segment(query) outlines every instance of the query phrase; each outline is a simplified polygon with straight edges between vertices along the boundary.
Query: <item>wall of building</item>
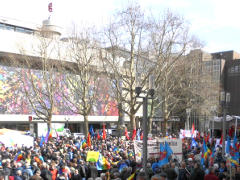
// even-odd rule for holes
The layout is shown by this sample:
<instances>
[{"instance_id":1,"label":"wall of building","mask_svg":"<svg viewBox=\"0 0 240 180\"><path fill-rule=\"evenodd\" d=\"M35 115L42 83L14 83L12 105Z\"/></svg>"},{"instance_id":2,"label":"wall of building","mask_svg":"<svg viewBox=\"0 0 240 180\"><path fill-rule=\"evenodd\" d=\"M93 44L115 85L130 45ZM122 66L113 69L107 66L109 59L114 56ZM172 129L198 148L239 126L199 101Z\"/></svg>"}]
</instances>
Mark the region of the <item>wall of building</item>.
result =
<instances>
[{"instance_id":1,"label":"wall of building","mask_svg":"<svg viewBox=\"0 0 240 180\"><path fill-rule=\"evenodd\" d=\"M225 88L227 92L230 92L231 96L231 98L229 108L229 114L232 115L239 115L240 113L240 60L232 60L226 62L226 78Z\"/></svg>"},{"instance_id":2,"label":"wall of building","mask_svg":"<svg viewBox=\"0 0 240 180\"><path fill-rule=\"evenodd\" d=\"M27 73L27 69L19 68L4 66L0 66L0 121L27 122L29 115L34 116L34 111L31 107L25 93L24 89L28 89L28 93L32 94L31 93L31 84L28 83L27 79L24 80L22 79L26 83L22 83L22 81L18 78L23 78ZM89 120L93 122L108 121L115 122L118 118L118 113L117 102L112 98L111 89L108 83L104 77L100 77L99 81L101 81L98 94L96 97L96 102L90 115ZM83 117L73 113L73 112L69 107L69 105L60 94L55 94L56 107L54 111L53 121L60 122L65 121L67 117L71 122L83 122ZM41 71L37 70L32 70L36 83L37 81L40 89L43 84L41 78ZM59 83L61 83L61 78L64 78L64 76L60 77L58 76ZM62 89L66 89L63 84Z\"/></svg>"}]
</instances>

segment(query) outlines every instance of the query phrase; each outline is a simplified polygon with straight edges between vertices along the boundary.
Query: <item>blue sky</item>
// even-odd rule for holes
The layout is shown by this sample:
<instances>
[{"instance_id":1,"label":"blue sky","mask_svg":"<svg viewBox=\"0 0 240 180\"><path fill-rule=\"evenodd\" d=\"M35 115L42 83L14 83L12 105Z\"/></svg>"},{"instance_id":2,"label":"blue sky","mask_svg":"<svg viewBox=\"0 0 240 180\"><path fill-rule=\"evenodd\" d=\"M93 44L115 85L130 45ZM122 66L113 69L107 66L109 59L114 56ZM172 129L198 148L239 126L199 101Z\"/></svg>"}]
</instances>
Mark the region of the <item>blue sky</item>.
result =
<instances>
[{"instance_id":1,"label":"blue sky","mask_svg":"<svg viewBox=\"0 0 240 180\"><path fill-rule=\"evenodd\" d=\"M213 52L230 50L234 50L240 53L240 25L239 16L240 0L138 0L143 9L151 9L154 15L157 15L167 8L184 17L191 25L190 29L192 33L199 37L199 39L205 42L204 50L208 52ZM94 24L98 26L106 23L113 12L117 9L121 9L130 0L2 0L0 4L0 16L13 18L30 22L41 24L42 20L47 18L49 15L47 8L49 2L53 2L53 16L58 24L68 29L74 24Z\"/></svg>"}]
</instances>

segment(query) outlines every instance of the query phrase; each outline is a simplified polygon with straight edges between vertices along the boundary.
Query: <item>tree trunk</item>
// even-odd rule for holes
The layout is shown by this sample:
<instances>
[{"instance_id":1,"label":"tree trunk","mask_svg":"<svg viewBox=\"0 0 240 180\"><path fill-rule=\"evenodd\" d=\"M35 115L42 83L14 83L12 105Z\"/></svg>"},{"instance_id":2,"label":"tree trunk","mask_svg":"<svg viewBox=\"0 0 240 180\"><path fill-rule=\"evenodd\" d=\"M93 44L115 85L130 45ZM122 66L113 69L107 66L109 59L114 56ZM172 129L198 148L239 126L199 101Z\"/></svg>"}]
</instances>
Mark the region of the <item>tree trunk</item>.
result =
<instances>
[{"instance_id":1,"label":"tree trunk","mask_svg":"<svg viewBox=\"0 0 240 180\"><path fill-rule=\"evenodd\" d=\"M85 132L85 137L87 138L89 130L88 125L88 116L84 115L84 129L85 127L84 132L85 130L84 134Z\"/></svg>"},{"instance_id":2,"label":"tree trunk","mask_svg":"<svg viewBox=\"0 0 240 180\"><path fill-rule=\"evenodd\" d=\"M52 123L51 119L52 121L52 117L51 115L48 119L47 124L48 130L52 128Z\"/></svg>"},{"instance_id":3,"label":"tree trunk","mask_svg":"<svg viewBox=\"0 0 240 180\"><path fill-rule=\"evenodd\" d=\"M167 135L166 132L167 134L168 122L169 118L168 113L167 109L166 111L165 109L164 118L164 122L163 131L163 135Z\"/></svg>"},{"instance_id":4,"label":"tree trunk","mask_svg":"<svg viewBox=\"0 0 240 180\"><path fill-rule=\"evenodd\" d=\"M135 115L136 114L131 114L129 118L130 118L130 124L131 126L129 130L131 133L135 127L136 129Z\"/></svg>"},{"instance_id":5,"label":"tree trunk","mask_svg":"<svg viewBox=\"0 0 240 180\"><path fill-rule=\"evenodd\" d=\"M124 135L124 121L123 116L122 105L123 104L119 103L118 108L118 115L119 113L118 119L118 123L117 128L119 136L120 137Z\"/></svg>"},{"instance_id":6,"label":"tree trunk","mask_svg":"<svg viewBox=\"0 0 240 180\"><path fill-rule=\"evenodd\" d=\"M168 121L168 119L164 118L164 122L163 133L164 136L168 134L165 133L167 133Z\"/></svg>"}]
</instances>

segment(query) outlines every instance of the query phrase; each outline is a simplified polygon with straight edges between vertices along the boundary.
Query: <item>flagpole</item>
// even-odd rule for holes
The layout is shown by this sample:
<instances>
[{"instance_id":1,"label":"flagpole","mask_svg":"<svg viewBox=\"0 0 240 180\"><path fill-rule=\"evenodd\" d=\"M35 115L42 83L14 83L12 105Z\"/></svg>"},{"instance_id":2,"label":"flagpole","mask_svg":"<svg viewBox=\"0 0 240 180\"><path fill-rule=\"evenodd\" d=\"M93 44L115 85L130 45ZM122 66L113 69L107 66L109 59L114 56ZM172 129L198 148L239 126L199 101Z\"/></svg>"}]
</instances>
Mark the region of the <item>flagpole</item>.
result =
<instances>
[{"instance_id":1,"label":"flagpole","mask_svg":"<svg viewBox=\"0 0 240 180\"><path fill-rule=\"evenodd\" d=\"M238 118L236 116L235 119L235 135L236 137L237 127L237 122Z\"/></svg>"},{"instance_id":2,"label":"flagpole","mask_svg":"<svg viewBox=\"0 0 240 180\"><path fill-rule=\"evenodd\" d=\"M147 97L143 97L143 133L144 131L143 138L143 167L145 172L147 172L147 140L148 132L147 134L148 122L147 124L148 119L147 115L148 115L147 109L148 99Z\"/></svg>"}]
</instances>

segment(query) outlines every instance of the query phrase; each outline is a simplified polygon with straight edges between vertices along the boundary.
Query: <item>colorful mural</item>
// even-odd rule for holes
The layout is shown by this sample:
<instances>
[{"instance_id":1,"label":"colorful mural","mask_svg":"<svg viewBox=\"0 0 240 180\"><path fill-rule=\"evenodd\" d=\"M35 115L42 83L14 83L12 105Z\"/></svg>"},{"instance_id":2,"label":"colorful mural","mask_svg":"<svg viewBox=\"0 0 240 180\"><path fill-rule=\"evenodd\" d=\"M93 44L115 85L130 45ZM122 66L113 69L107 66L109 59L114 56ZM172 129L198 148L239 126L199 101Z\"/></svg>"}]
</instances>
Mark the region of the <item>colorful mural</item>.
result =
<instances>
[{"instance_id":1,"label":"colorful mural","mask_svg":"<svg viewBox=\"0 0 240 180\"><path fill-rule=\"evenodd\" d=\"M24 91L25 88L28 92L32 92L31 94L33 98L35 97L30 84L27 79L29 75L28 69L24 69L16 68L12 67L0 66L0 114L34 114L29 102ZM100 77L100 85L98 94L96 98L96 106L95 104L91 113L92 116L118 116L117 102L112 98L111 89L108 85L106 78ZM55 96L56 107L54 110L54 115L74 115L73 111L70 110L69 105L64 99L60 93L56 93ZM37 70L31 70L34 74L34 82L38 88L44 89L44 84L41 78L41 71ZM64 76L56 75L56 81L59 82L59 87L67 93L68 91L67 87L63 85L62 81L64 78ZM47 105L47 97L44 100ZM22 83L22 79L24 82L26 83Z\"/></svg>"}]
</instances>

